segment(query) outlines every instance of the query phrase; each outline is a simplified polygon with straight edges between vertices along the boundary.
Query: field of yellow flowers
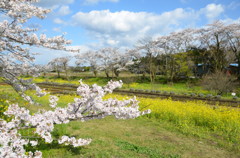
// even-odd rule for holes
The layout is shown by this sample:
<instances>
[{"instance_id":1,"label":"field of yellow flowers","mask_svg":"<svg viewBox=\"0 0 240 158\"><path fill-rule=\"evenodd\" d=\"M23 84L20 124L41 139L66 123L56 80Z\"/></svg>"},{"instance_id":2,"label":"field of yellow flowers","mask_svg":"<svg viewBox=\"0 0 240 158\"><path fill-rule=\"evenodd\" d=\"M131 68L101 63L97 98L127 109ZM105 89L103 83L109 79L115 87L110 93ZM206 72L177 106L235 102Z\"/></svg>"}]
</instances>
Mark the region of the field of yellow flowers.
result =
<instances>
[{"instance_id":1,"label":"field of yellow flowers","mask_svg":"<svg viewBox=\"0 0 240 158\"><path fill-rule=\"evenodd\" d=\"M3 113L7 110L8 106L8 104L6 100L1 98L0 99L0 119L8 120L9 118L4 115Z\"/></svg>"},{"instance_id":2,"label":"field of yellow flowers","mask_svg":"<svg viewBox=\"0 0 240 158\"><path fill-rule=\"evenodd\" d=\"M199 101L197 102L190 101L186 102L176 101L171 100L171 98L168 99L138 98L140 107L142 110L151 109L152 112L146 116L150 119L163 120L168 121L173 123L177 126L182 130L186 130L191 127L202 128L206 130L212 131L216 131L220 135L224 136L230 142L236 143L238 146L240 141L240 109L236 108L231 108L222 106L214 105L216 106L209 105L204 102ZM111 95L108 97L115 97L121 99L126 98L126 96L115 95Z\"/></svg>"}]
</instances>

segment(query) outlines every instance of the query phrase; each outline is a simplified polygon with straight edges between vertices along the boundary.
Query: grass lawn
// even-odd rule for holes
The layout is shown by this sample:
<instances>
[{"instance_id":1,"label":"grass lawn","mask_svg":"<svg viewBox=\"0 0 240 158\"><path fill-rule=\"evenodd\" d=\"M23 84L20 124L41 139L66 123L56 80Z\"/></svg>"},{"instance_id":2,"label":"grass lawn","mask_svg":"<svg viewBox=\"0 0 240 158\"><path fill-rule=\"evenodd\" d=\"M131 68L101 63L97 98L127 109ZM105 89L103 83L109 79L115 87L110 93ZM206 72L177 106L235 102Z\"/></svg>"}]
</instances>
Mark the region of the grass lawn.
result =
<instances>
[{"instance_id":1,"label":"grass lawn","mask_svg":"<svg viewBox=\"0 0 240 158\"><path fill-rule=\"evenodd\" d=\"M223 148L217 146L217 145L214 141L200 138L180 133L174 125L168 122L164 121L149 120L144 118L142 118L131 120L116 120L111 117L109 117L102 120L94 120L87 122L72 122L66 125L58 125L53 132L56 138L60 134L66 134L70 136L76 136L80 138L91 138L93 139L92 143L88 146L76 149L55 144L44 144L40 145L40 149L43 153L43 157L56 157L60 158L71 157L123 157L129 158L138 157L179 157L200 157L204 158L206 157L217 158L236 157L240 156L237 152L229 151Z\"/></svg>"}]
</instances>

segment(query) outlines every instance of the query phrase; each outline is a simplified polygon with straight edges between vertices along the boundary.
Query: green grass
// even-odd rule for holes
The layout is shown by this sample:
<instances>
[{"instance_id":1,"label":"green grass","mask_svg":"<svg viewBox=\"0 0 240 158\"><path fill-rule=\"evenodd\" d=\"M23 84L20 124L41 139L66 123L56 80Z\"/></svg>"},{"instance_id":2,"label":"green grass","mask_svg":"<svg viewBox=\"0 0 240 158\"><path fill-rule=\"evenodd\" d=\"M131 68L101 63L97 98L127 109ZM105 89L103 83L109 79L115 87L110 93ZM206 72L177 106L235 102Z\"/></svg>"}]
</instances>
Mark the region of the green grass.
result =
<instances>
[{"instance_id":1,"label":"green grass","mask_svg":"<svg viewBox=\"0 0 240 158\"><path fill-rule=\"evenodd\" d=\"M122 79L124 83L122 89L132 89L153 90L158 90L162 92L174 92L175 94L184 95L190 95L191 93L207 95L207 94L218 95L215 93L217 92L204 90L203 88L198 85L197 81L187 82L181 82L168 84L164 81L160 82L160 78L159 81L154 83L146 82L137 79L141 78L137 76L133 76L135 79L131 80L131 76L126 77L127 76L118 78L113 78L113 80L118 80ZM44 82L51 82L63 84L69 83L72 84L79 85L79 80L82 79L84 83L88 84L89 85L95 84L95 83L102 86L106 85L109 80L111 80L111 78L101 77L87 77L84 75L76 76L71 79L72 80L67 80L63 78L58 78L50 76L46 77L42 77L34 78L33 82L37 83ZM223 95L222 94L222 99L232 99L231 93L227 93ZM240 97L240 93L237 93L237 96ZM88 72L83 72L86 73Z\"/></svg>"},{"instance_id":2,"label":"green grass","mask_svg":"<svg viewBox=\"0 0 240 158\"><path fill-rule=\"evenodd\" d=\"M42 143L38 148L43 152L43 157L70 157L68 158L77 157L120 157L132 158L145 157L165 157L169 158L180 157L210 157L212 158L217 157L222 158L229 157L236 157L240 156L238 152L231 151L218 146L215 142L210 139L205 139L181 133L174 125L168 122L162 121L149 120L142 118L131 120L117 120L111 117L100 120L94 120L82 123L75 121L65 125L57 125L53 133L55 137L64 134L71 136L75 136L79 138L92 138L93 140L91 144L87 146L74 149L74 148L56 144L46 144Z\"/></svg>"},{"instance_id":3,"label":"green grass","mask_svg":"<svg viewBox=\"0 0 240 158\"><path fill-rule=\"evenodd\" d=\"M192 86L190 87L188 86L184 83L167 84L163 84L157 83L158 84L144 83L132 83L131 85L130 83L130 88L138 89L142 89L147 90L145 89L152 90L158 90L171 92L182 93L194 93L198 94L199 93L208 94L209 92L210 91L203 90L201 87L197 86Z\"/></svg>"},{"instance_id":4,"label":"green grass","mask_svg":"<svg viewBox=\"0 0 240 158\"><path fill-rule=\"evenodd\" d=\"M164 91L173 91L179 93L188 93L192 92L201 93L209 93L209 92L204 90L200 87L195 85L196 86L191 85L191 86L185 83L177 83L171 84L155 83L153 84L149 82L144 83L138 82L134 82L128 83L124 82L124 80L124 79L128 80L126 78L117 78L119 79L114 78L113 80L119 80L123 79L123 83L124 83L123 88L124 89L128 89L132 88L137 89L159 90ZM37 77L39 78L34 78L33 82L37 83L44 82L53 82L63 84L67 83L70 84L74 84L78 85L79 84L79 80L82 79L84 83L89 84L87 85L97 84L102 86L107 84L107 82L111 80L111 78L99 77L78 77L71 80L67 80L62 78L46 77L48 78L41 77ZM28 79L30 78L26 78L24 79Z\"/></svg>"}]
</instances>

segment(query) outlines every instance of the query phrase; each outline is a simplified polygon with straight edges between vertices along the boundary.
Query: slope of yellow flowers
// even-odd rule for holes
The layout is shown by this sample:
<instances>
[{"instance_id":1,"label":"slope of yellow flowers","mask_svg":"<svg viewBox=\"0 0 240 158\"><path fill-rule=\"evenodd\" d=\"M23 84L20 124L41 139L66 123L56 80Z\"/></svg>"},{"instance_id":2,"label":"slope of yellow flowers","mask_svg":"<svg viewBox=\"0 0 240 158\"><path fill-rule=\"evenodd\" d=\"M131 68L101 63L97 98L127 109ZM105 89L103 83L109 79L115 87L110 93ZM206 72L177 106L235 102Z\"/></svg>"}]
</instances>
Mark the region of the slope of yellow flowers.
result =
<instances>
[{"instance_id":1,"label":"slope of yellow flowers","mask_svg":"<svg viewBox=\"0 0 240 158\"><path fill-rule=\"evenodd\" d=\"M209 105L203 102L196 102L190 101L186 102L174 101L170 99L146 98L136 98L140 101L139 105L142 110L151 109L151 114L147 115L148 118L153 119L162 120L166 120L172 122L178 126L184 128L191 126L202 127L207 129L211 131L215 131L220 132L227 136L228 140L235 142L240 141L240 109L236 108L230 108L216 105L214 106ZM111 95L111 97L115 97L123 100L124 96L115 95Z\"/></svg>"}]
</instances>

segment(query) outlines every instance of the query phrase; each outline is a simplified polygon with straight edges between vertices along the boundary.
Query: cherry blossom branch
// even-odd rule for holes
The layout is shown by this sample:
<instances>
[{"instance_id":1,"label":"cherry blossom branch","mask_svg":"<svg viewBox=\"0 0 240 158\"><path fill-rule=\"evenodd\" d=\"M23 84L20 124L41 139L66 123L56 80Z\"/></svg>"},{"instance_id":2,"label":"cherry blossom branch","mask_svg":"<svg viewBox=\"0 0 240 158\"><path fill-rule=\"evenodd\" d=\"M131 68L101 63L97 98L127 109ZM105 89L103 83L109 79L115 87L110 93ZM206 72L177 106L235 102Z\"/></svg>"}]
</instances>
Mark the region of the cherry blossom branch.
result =
<instances>
[{"instance_id":1,"label":"cherry blossom branch","mask_svg":"<svg viewBox=\"0 0 240 158\"><path fill-rule=\"evenodd\" d=\"M53 140L51 133L54 129L54 124L65 124L71 121L79 120L84 121L95 119L101 119L107 116L114 116L118 119L130 119L135 118L150 112L149 110L143 112L139 111L138 101L134 98L120 101L116 99L110 99L104 100L103 97L108 93L112 93L114 89L122 86L122 81L110 81L106 86L102 87L95 84L91 87L85 84L80 80L80 85L77 89L77 93L80 97L74 99L74 102L68 103L67 107L63 108L57 107L57 103L58 99L56 96L50 96L49 101L51 106L54 110L46 111L42 111L30 116L30 111L25 108L17 106L19 104L10 104L8 110L3 113L13 119L8 122L0 119L0 144L2 147L0 150L0 156L9 156L9 154L16 155L20 155L26 158L24 146L30 144L31 146L39 144L35 141L29 141L27 137L22 137L18 132L19 129L35 128L35 133L39 135L46 143L51 143ZM80 146L87 145L93 140L89 139L77 139L73 137L63 136L58 140L59 144L71 145L75 147ZM37 152L29 154L32 155L41 155L41 151L37 151ZM8 152L7 154L5 150Z\"/></svg>"}]
</instances>

